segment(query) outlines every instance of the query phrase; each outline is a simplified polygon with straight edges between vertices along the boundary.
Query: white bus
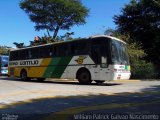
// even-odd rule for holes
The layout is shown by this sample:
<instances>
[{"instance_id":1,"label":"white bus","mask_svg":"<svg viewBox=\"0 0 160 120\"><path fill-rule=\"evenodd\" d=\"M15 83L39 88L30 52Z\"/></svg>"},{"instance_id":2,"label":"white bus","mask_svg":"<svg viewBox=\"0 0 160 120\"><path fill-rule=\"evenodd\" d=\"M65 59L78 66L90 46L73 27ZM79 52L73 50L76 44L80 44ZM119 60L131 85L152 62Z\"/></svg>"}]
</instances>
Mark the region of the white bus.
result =
<instances>
[{"instance_id":1,"label":"white bus","mask_svg":"<svg viewBox=\"0 0 160 120\"><path fill-rule=\"evenodd\" d=\"M121 40L114 37L102 35L100 36L95 36L87 38L76 40L63 42L59 42L50 44L41 45L33 47L23 48L15 50L10 51L9 66L9 76L19 77L23 80L28 80L32 78L36 78L41 81L47 78L57 78L74 79L78 79L79 82L85 84L94 81L98 83L102 83L105 81L125 79L129 79L131 74L130 69L129 59L127 50L126 43Z\"/></svg>"}]
</instances>

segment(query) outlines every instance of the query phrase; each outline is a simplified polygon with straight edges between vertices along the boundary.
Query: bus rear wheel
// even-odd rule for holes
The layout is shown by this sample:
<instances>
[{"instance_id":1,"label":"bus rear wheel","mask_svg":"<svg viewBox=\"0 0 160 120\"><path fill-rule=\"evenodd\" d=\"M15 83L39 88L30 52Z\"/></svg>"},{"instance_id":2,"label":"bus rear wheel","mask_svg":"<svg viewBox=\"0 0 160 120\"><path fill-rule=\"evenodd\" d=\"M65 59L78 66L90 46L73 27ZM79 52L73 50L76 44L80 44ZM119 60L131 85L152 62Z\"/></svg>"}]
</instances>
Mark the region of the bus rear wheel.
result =
<instances>
[{"instance_id":1,"label":"bus rear wheel","mask_svg":"<svg viewBox=\"0 0 160 120\"><path fill-rule=\"evenodd\" d=\"M46 79L44 78L38 78L36 79L40 82L42 82Z\"/></svg>"},{"instance_id":2,"label":"bus rear wheel","mask_svg":"<svg viewBox=\"0 0 160 120\"><path fill-rule=\"evenodd\" d=\"M99 81L101 80L95 80L96 83L101 84L105 82L106 81L101 81L103 80Z\"/></svg>"},{"instance_id":3,"label":"bus rear wheel","mask_svg":"<svg viewBox=\"0 0 160 120\"><path fill-rule=\"evenodd\" d=\"M79 71L78 70L77 76L77 80L78 78L79 83L84 84L90 84L92 82L91 77L91 76L88 70L83 69Z\"/></svg>"},{"instance_id":4,"label":"bus rear wheel","mask_svg":"<svg viewBox=\"0 0 160 120\"><path fill-rule=\"evenodd\" d=\"M21 80L25 81L28 80L30 79L27 77L27 72L24 70L22 70L21 73Z\"/></svg>"}]
</instances>

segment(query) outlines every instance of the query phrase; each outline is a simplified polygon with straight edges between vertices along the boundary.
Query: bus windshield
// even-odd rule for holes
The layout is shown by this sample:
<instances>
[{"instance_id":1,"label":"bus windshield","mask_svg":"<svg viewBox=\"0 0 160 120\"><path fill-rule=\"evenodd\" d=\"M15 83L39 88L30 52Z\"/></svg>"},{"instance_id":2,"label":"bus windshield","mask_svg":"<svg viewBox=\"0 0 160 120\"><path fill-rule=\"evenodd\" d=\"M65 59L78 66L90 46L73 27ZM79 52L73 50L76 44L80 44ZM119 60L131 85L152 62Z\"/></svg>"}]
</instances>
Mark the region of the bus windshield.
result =
<instances>
[{"instance_id":1,"label":"bus windshield","mask_svg":"<svg viewBox=\"0 0 160 120\"><path fill-rule=\"evenodd\" d=\"M112 40L112 45L111 43L112 47L111 46L112 50L112 62L114 63L118 63L122 64L129 65L129 60L128 53L127 49L126 44L125 44L122 42L116 40Z\"/></svg>"}]
</instances>

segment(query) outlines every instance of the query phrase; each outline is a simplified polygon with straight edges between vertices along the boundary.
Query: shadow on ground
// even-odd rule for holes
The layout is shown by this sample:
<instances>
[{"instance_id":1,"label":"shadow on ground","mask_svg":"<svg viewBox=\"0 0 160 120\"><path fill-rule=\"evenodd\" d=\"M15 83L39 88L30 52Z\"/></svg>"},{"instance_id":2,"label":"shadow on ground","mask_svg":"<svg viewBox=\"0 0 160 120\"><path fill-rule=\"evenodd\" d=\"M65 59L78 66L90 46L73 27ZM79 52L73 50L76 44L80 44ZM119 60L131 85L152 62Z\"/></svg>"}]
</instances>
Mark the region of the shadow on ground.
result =
<instances>
[{"instance_id":1,"label":"shadow on ground","mask_svg":"<svg viewBox=\"0 0 160 120\"><path fill-rule=\"evenodd\" d=\"M55 120L78 119L82 118L86 119L84 115L92 115L87 117L93 117L93 115L109 115L110 118L112 114L121 115L137 114L144 115L142 114L151 115L156 115L160 114L160 85L155 85L148 88L142 89L140 92L136 93L123 93L111 95L102 94L96 95L75 96L63 97L52 98L31 100L30 102L26 102L20 101L18 103L6 106L6 108L0 109L0 113L1 117L7 117L7 115L16 115L18 116L18 120L51 120L51 119ZM45 81L44 84L46 83L63 84L70 84L79 85L79 83L75 82L69 82ZM37 85L37 81L32 80L34 81L19 81L21 82L35 82ZM14 81L18 81L20 80L18 79L9 79L10 80ZM98 85L100 84L93 83L90 85ZM3 80L9 80L7 79L9 78L3 78ZM159 117L160 119L160 115L155 117ZM104 85L109 85L105 83Z\"/></svg>"},{"instance_id":2,"label":"shadow on ground","mask_svg":"<svg viewBox=\"0 0 160 120\"><path fill-rule=\"evenodd\" d=\"M50 83L57 84L64 84L68 85L66 84L71 85L89 85L93 86L91 85L96 86L111 86L120 85L123 83L105 83L107 82L103 83L97 83L93 82L90 84L81 84L76 80L60 80L62 79L56 80L58 79L51 80L49 79L45 81L41 82L38 81L34 79L32 80L25 81L18 78L12 78L6 77L2 77L1 80L12 81L24 82L28 82L37 83L35 84L40 83L45 83L43 84L47 83L52 84Z\"/></svg>"}]
</instances>

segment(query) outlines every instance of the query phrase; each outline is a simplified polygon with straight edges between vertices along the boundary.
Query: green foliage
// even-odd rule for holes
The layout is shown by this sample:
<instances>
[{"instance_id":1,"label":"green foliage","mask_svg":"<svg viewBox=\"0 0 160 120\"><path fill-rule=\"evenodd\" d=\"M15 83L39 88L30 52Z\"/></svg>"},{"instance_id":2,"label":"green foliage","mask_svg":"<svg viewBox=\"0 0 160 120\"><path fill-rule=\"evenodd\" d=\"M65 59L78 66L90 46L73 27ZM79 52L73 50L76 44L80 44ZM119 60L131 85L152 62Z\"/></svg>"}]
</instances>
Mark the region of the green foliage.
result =
<instances>
[{"instance_id":1,"label":"green foliage","mask_svg":"<svg viewBox=\"0 0 160 120\"><path fill-rule=\"evenodd\" d=\"M13 44L18 48L24 48L24 46L25 48L24 43L20 43L14 42Z\"/></svg>"},{"instance_id":2,"label":"green foliage","mask_svg":"<svg viewBox=\"0 0 160 120\"><path fill-rule=\"evenodd\" d=\"M81 0L22 0L20 3L20 7L27 13L32 22L33 22L37 25L35 25L35 30L39 31L44 29L47 30L48 36L49 37L51 37L49 32L53 32L53 38L54 40L57 36L59 30L66 30L70 29L73 25L80 25L85 24L85 19L88 15L89 10L84 6L82 4L80 1Z\"/></svg>"},{"instance_id":3,"label":"green foliage","mask_svg":"<svg viewBox=\"0 0 160 120\"><path fill-rule=\"evenodd\" d=\"M63 40L64 41L68 40L72 40L74 39L70 36L74 35L74 32L66 32L66 34L65 35L60 37L62 41Z\"/></svg>"},{"instance_id":4,"label":"green foliage","mask_svg":"<svg viewBox=\"0 0 160 120\"><path fill-rule=\"evenodd\" d=\"M130 59L131 62L135 60L137 60L145 56L146 56L146 54L142 48L141 45L141 43L137 42L133 42L133 40L131 40L130 35L126 34L124 34L124 35L119 32L119 31L111 29L107 29L105 32L105 34L107 34L113 36L122 40L126 42L127 44L128 51Z\"/></svg>"},{"instance_id":5,"label":"green foliage","mask_svg":"<svg viewBox=\"0 0 160 120\"><path fill-rule=\"evenodd\" d=\"M0 46L0 55L8 55L9 53L9 48L5 46Z\"/></svg>"},{"instance_id":6,"label":"green foliage","mask_svg":"<svg viewBox=\"0 0 160 120\"><path fill-rule=\"evenodd\" d=\"M131 67L132 65L131 70L131 74L132 72L131 79L152 79L160 77L159 76L158 72L155 72L155 69L153 68L155 68L153 64L154 63L147 62L143 60L139 60L132 62Z\"/></svg>"},{"instance_id":7,"label":"green foliage","mask_svg":"<svg viewBox=\"0 0 160 120\"><path fill-rule=\"evenodd\" d=\"M38 38L38 40L36 40L30 41L30 45L28 46L35 46L39 45L46 44L54 42L58 42L51 37L49 37L45 35L41 37L41 38L37 36Z\"/></svg>"},{"instance_id":8,"label":"green foliage","mask_svg":"<svg viewBox=\"0 0 160 120\"><path fill-rule=\"evenodd\" d=\"M72 40L74 39L70 36L75 34L73 33L75 32L68 32L63 36L58 36L56 37L58 38L54 39L51 37L49 37L45 35L41 37L36 36L38 37L38 40L30 41L30 45L28 46L35 46L39 45L46 44L54 42L63 41Z\"/></svg>"},{"instance_id":9,"label":"green foliage","mask_svg":"<svg viewBox=\"0 0 160 120\"><path fill-rule=\"evenodd\" d=\"M132 0L129 4L125 5L121 12L121 14L114 17L114 20L117 25L118 29L119 32L125 34L129 34L131 38L132 41L134 41L142 43L142 46L145 51L147 54L146 58L147 58L148 61L152 61L153 63L158 65L160 60L160 38L160 0Z\"/></svg>"}]
</instances>

